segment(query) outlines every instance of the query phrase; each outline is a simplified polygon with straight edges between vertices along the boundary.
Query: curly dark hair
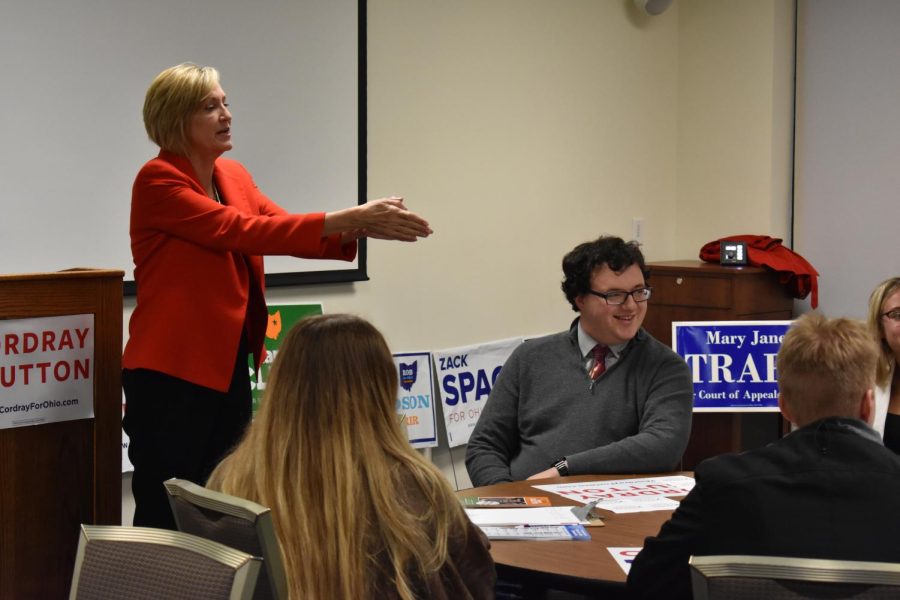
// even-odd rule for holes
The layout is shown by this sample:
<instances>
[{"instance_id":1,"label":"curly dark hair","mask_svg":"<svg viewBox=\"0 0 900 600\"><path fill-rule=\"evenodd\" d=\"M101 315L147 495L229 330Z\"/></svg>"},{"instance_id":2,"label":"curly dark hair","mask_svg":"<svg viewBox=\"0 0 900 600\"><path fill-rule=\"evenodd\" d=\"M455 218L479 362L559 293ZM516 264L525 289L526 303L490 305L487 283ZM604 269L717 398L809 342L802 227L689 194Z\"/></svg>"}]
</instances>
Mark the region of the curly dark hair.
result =
<instances>
[{"instance_id":1,"label":"curly dark hair","mask_svg":"<svg viewBox=\"0 0 900 600\"><path fill-rule=\"evenodd\" d=\"M591 279L594 269L605 264L613 271L619 272L637 263L646 281L649 279L650 273L638 243L634 241L626 242L622 238L611 236L602 236L598 239L580 244L563 257L562 266L565 278L561 284L561 288L574 311L579 312L575 299L589 291Z\"/></svg>"}]
</instances>

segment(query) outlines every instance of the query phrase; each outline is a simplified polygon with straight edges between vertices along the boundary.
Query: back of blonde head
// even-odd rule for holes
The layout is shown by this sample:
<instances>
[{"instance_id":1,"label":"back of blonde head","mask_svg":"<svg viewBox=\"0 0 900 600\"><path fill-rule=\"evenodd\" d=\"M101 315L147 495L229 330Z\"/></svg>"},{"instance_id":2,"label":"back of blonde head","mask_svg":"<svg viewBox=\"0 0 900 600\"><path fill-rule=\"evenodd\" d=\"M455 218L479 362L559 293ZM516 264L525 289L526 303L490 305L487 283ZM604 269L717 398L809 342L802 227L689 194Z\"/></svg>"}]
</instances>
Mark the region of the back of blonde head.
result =
<instances>
[{"instance_id":1,"label":"back of blonde head","mask_svg":"<svg viewBox=\"0 0 900 600\"><path fill-rule=\"evenodd\" d=\"M819 314L810 313L800 317L785 336L777 356L776 364L780 394L791 411L797 425L802 426L819 419L834 416L859 418L860 401L865 393L873 387L878 350L864 323L844 318L828 319Z\"/></svg>"},{"instance_id":2,"label":"back of blonde head","mask_svg":"<svg viewBox=\"0 0 900 600\"><path fill-rule=\"evenodd\" d=\"M386 583L404 598L415 598L417 583L443 565L448 555L447 541L450 530L461 530L465 517L447 482L435 468L412 449L402 433L396 411L397 371L382 335L368 322L346 314L305 318L287 334L273 366L261 409L243 441L211 476L208 486L270 506L284 557L292 599L364 598ZM420 501L411 506L403 490L410 490Z\"/></svg>"},{"instance_id":3,"label":"back of blonde head","mask_svg":"<svg viewBox=\"0 0 900 600\"><path fill-rule=\"evenodd\" d=\"M884 387L889 383L893 368L896 361L892 350L885 341L884 332L884 325L882 317L883 306L886 299L900 289L900 277L893 277L882 282L875 288L870 296L869 303L867 321L870 331L878 343L880 350L876 376L877 383Z\"/></svg>"}]
</instances>

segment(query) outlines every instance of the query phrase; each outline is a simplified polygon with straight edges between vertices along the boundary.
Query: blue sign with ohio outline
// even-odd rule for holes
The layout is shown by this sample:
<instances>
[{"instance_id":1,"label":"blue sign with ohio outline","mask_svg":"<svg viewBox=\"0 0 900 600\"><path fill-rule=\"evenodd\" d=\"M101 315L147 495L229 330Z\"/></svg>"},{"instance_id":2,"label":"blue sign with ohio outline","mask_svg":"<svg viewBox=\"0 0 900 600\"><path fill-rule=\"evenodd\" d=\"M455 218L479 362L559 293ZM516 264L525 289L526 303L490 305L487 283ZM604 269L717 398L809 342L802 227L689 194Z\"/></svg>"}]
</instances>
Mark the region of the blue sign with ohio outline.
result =
<instances>
[{"instance_id":1,"label":"blue sign with ohio outline","mask_svg":"<svg viewBox=\"0 0 900 600\"><path fill-rule=\"evenodd\" d=\"M396 406L396 413L402 416L407 429L408 441L416 448L437 447L436 409L434 401L431 361L431 354L427 352L393 354L394 362L398 370L399 385Z\"/></svg>"},{"instance_id":2,"label":"blue sign with ohio outline","mask_svg":"<svg viewBox=\"0 0 900 600\"><path fill-rule=\"evenodd\" d=\"M793 321L771 321L677 322L673 322L673 348L687 363L691 371L694 389L694 410L700 412L738 412L749 411L772 412L778 410L778 392L775 359L784 335Z\"/></svg>"}]
</instances>

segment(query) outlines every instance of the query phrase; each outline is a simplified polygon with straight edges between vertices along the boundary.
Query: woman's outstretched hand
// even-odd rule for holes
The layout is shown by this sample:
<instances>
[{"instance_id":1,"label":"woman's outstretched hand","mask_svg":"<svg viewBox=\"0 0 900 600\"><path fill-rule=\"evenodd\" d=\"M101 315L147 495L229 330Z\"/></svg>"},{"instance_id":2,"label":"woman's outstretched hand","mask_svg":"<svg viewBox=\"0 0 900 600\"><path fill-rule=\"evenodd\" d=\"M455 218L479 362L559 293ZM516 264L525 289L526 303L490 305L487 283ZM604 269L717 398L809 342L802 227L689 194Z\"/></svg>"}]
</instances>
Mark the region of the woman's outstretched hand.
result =
<instances>
[{"instance_id":1,"label":"woman's outstretched hand","mask_svg":"<svg viewBox=\"0 0 900 600\"><path fill-rule=\"evenodd\" d=\"M363 237L386 240L413 242L420 238L430 236L433 232L427 221L406 208L402 197L390 197L369 201L362 205L333 212L327 213L323 230L323 238L340 232L343 243L348 243Z\"/></svg>"},{"instance_id":2,"label":"woman's outstretched hand","mask_svg":"<svg viewBox=\"0 0 900 600\"><path fill-rule=\"evenodd\" d=\"M426 237L433 233L427 221L407 209L401 197L391 197L370 201L359 207L362 219L361 227L364 231L365 236L377 239L413 242L420 238Z\"/></svg>"}]
</instances>

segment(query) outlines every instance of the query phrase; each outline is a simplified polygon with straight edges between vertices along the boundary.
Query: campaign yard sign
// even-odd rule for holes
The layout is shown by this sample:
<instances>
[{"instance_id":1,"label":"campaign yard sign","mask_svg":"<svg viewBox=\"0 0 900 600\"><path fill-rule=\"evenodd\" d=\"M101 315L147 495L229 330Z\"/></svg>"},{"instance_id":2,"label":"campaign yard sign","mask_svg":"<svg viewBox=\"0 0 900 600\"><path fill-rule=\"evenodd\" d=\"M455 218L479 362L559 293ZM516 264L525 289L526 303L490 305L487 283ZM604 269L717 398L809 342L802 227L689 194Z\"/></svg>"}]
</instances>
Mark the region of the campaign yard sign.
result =
<instances>
[{"instance_id":1,"label":"campaign yard sign","mask_svg":"<svg viewBox=\"0 0 900 600\"><path fill-rule=\"evenodd\" d=\"M399 353L392 355L397 368L399 385L396 409L398 415L405 422L409 443L416 448L437 447L436 413L433 388L431 354L427 352Z\"/></svg>"},{"instance_id":2,"label":"campaign yard sign","mask_svg":"<svg viewBox=\"0 0 900 600\"><path fill-rule=\"evenodd\" d=\"M248 363L253 403L252 410L255 416L261 403L271 367L278 352L283 338L292 327L304 317L323 314L322 303L312 304L292 304L268 305L268 320L265 338L265 348L266 354L257 373L255 369L254 359L252 354L248 356Z\"/></svg>"},{"instance_id":3,"label":"campaign yard sign","mask_svg":"<svg viewBox=\"0 0 900 600\"><path fill-rule=\"evenodd\" d=\"M766 321L680 322L673 322L673 348L687 363L691 371L694 389L694 410L698 412L778 412L778 392L775 359L783 338L792 321L773 320Z\"/></svg>"},{"instance_id":4,"label":"campaign yard sign","mask_svg":"<svg viewBox=\"0 0 900 600\"><path fill-rule=\"evenodd\" d=\"M81 314L38 318L0 320L0 429L28 426L94 417L94 314Z\"/></svg>"},{"instance_id":5,"label":"campaign yard sign","mask_svg":"<svg viewBox=\"0 0 900 600\"><path fill-rule=\"evenodd\" d=\"M501 368L516 347L522 343L522 337L433 352L442 402L442 406L449 448L467 443Z\"/></svg>"}]
</instances>

